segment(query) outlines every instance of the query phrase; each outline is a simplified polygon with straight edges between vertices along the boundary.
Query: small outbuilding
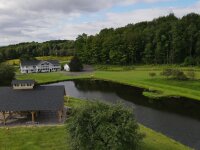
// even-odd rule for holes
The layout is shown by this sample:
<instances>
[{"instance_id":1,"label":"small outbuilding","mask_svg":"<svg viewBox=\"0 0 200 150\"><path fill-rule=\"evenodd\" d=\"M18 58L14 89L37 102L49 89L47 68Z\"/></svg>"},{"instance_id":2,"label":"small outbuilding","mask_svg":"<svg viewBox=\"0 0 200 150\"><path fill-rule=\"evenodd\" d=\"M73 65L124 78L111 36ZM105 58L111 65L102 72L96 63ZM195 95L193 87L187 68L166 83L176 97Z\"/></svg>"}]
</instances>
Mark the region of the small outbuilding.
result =
<instances>
[{"instance_id":1,"label":"small outbuilding","mask_svg":"<svg viewBox=\"0 0 200 150\"><path fill-rule=\"evenodd\" d=\"M64 67L65 72L66 71L70 71L70 68L68 64L65 64Z\"/></svg>"}]
</instances>

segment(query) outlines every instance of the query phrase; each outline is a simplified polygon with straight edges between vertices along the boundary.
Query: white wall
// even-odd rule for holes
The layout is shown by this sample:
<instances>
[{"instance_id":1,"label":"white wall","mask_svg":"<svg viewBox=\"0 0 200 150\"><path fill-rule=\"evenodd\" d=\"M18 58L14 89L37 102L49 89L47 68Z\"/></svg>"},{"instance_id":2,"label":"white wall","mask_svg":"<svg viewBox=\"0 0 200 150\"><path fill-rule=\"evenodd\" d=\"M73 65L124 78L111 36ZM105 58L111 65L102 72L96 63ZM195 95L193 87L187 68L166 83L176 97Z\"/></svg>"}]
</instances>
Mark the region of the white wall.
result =
<instances>
[{"instance_id":1,"label":"white wall","mask_svg":"<svg viewBox=\"0 0 200 150\"><path fill-rule=\"evenodd\" d=\"M22 67L20 63L20 67L21 73L30 73L45 72L54 72L59 71L61 70L61 66L59 65L60 66L55 66L47 61L44 61L38 65L34 68L33 66L28 66Z\"/></svg>"}]
</instances>

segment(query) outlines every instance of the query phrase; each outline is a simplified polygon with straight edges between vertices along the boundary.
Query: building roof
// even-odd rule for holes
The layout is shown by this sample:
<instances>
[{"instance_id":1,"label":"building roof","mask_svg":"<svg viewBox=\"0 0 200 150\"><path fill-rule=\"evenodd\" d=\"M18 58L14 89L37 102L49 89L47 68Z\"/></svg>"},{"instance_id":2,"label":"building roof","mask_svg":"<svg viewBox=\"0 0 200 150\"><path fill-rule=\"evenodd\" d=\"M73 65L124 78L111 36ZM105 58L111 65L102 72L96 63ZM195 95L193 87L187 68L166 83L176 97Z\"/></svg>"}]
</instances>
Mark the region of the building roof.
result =
<instances>
[{"instance_id":1,"label":"building roof","mask_svg":"<svg viewBox=\"0 0 200 150\"><path fill-rule=\"evenodd\" d=\"M40 60L23 60L25 61L21 61L21 65L24 66L28 66L37 65L42 61Z\"/></svg>"},{"instance_id":2,"label":"building roof","mask_svg":"<svg viewBox=\"0 0 200 150\"><path fill-rule=\"evenodd\" d=\"M58 60L50 60L46 61L49 62L52 64L57 66L60 65Z\"/></svg>"},{"instance_id":3,"label":"building roof","mask_svg":"<svg viewBox=\"0 0 200 150\"><path fill-rule=\"evenodd\" d=\"M57 66L58 64L59 66L59 61L57 60L24 60L26 61L21 61L21 65L24 66L35 66L40 64L38 63L44 62L45 62L45 61Z\"/></svg>"},{"instance_id":4,"label":"building roof","mask_svg":"<svg viewBox=\"0 0 200 150\"><path fill-rule=\"evenodd\" d=\"M0 111L56 111L62 109L62 108L64 104L64 99L65 91L64 86L38 86L31 90L15 90L11 87L0 87Z\"/></svg>"},{"instance_id":5,"label":"building roof","mask_svg":"<svg viewBox=\"0 0 200 150\"><path fill-rule=\"evenodd\" d=\"M16 84L35 84L35 81L33 80L13 80L11 84L13 85Z\"/></svg>"}]
</instances>

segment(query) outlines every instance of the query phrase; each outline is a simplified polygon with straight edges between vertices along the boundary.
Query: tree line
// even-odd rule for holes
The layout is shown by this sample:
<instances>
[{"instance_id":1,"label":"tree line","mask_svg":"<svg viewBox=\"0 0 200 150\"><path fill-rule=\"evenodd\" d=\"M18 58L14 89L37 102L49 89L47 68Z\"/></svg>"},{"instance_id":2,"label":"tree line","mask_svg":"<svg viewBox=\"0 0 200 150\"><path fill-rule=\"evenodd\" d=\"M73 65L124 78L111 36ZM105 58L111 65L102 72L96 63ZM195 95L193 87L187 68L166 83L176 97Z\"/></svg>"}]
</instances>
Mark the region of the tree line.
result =
<instances>
[{"instance_id":1,"label":"tree line","mask_svg":"<svg viewBox=\"0 0 200 150\"><path fill-rule=\"evenodd\" d=\"M70 56L74 55L74 43L76 43L72 40L56 40L52 41L49 41L41 43L35 42L31 42L23 43L12 45L0 47L0 61L2 61L10 59L24 58L28 57L47 56L51 56L49 55L56 56Z\"/></svg>"},{"instance_id":2,"label":"tree line","mask_svg":"<svg viewBox=\"0 0 200 150\"><path fill-rule=\"evenodd\" d=\"M33 42L29 43L24 43L2 47L0 47L0 61L10 59L19 58L25 55L36 57L37 56L47 56L51 55L56 56L77 55L83 63L90 64L112 64L121 65L144 64L173 64L196 65L200 65L200 15L193 13L191 13L178 19L174 14L170 14L164 17L160 17L151 21L147 21L134 24L128 24L127 26L115 29L111 28L102 29L97 35L91 35L83 34L78 36L75 41L64 40L50 41L42 43Z\"/></svg>"},{"instance_id":3,"label":"tree line","mask_svg":"<svg viewBox=\"0 0 200 150\"><path fill-rule=\"evenodd\" d=\"M142 22L135 24L130 24L124 27L115 29L111 28L101 30L100 33L94 36L89 36L85 34L79 35L75 42L77 56L78 55L84 63L93 64L118 64L122 65L143 64L175 64L196 65L200 65L200 15L192 13L180 18L175 17L174 14L169 14L168 16L157 18L152 21L148 22Z\"/></svg>"}]
</instances>

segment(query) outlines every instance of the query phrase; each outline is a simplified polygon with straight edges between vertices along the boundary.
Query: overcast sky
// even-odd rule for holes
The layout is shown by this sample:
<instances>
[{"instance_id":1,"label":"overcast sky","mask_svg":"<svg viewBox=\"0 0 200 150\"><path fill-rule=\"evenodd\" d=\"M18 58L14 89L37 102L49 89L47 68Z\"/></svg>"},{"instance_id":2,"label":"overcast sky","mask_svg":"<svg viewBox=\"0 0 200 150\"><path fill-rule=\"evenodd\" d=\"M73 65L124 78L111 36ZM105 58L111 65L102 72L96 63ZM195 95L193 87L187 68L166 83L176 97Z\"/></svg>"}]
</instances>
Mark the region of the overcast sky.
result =
<instances>
[{"instance_id":1,"label":"overcast sky","mask_svg":"<svg viewBox=\"0 0 200 150\"><path fill-rule=\"evenodd\" d=\"M101 29L113 27L114 28L124 26L130 23L136 23L142 21L148 21L158 17L167 15L173 12L176 16L181 17L191 12L200 13L200 0L0 0L0 46L3 45L34 41L40 42L49 40L68 39L75 39L78 35L83 33L92 34L98 33Z\"/></svg>"}]
</instances>

